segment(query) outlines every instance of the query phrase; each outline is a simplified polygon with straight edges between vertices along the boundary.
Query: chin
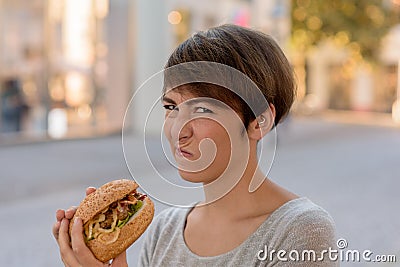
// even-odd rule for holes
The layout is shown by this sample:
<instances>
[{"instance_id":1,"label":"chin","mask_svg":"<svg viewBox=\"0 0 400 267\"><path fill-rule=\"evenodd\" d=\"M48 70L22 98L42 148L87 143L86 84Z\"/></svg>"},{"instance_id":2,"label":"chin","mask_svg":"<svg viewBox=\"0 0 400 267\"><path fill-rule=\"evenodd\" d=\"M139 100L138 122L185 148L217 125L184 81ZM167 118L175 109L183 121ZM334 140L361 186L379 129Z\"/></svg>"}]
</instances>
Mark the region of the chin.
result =
<instances>
[{"instance_id":1,"label":"chin","mask_svg":"<svg viewBox=\"0 0 400 267\"><path fill-rule=\"evenodd\" d=\"M194 172L186 171L179 169L178 168L178 172L182 179L188 182L196 183L200 183L207 184L212 182L217 179L222 175L223 171L223 170L212 168L212 166L209 167L201 171Z\"/></svg>"},{"instance_id":2,"label":"chin","mask_svg":"<svg viewBox=\"0 0 400 267\"><path fill-rule=\"evenodd\" d=\"M205 177L200 173L202 172L191 172L179 170L178 172L182 179L188 182L197 183L201 183L208 182L204 179Z\"/></svg>"},{"instance_id":3,"label":"chin","mask_svg":"<svg viewBox=\"0 0 400 267\"><path fill-rule=\"evenodd\" d=\"M199 172L191 172L179 170L178 172L182 179L188 182L195 183L199 183L206 184L210 183L219 178L219 174L214 173L210 173L207 169Z\"/></svg>"}]
</instances>

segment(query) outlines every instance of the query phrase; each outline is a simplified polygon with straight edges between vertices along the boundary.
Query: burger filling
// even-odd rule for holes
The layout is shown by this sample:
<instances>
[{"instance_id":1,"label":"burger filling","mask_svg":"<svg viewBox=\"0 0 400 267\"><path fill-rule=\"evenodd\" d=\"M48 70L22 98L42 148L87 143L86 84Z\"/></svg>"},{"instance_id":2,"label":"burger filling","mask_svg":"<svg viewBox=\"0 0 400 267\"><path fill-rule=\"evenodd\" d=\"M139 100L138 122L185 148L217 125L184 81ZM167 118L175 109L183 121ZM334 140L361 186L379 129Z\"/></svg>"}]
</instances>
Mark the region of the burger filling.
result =
<instances>
[{"instance_id":1,"label":"burger filling","mask_svg":"<svg viewBox=\"0 0 400 267\"><path fill-rule=\"evenodd\" d=\"M143 205L143 201L146 195L134 191L133 193L129 194L122 199L115 201L102 211L94 216L93 218L84 224L84 232L87 242L97 237L102 243L109 244L115 242L118 238L120 230L130 219Z\"/></svg>"}]
</instances>

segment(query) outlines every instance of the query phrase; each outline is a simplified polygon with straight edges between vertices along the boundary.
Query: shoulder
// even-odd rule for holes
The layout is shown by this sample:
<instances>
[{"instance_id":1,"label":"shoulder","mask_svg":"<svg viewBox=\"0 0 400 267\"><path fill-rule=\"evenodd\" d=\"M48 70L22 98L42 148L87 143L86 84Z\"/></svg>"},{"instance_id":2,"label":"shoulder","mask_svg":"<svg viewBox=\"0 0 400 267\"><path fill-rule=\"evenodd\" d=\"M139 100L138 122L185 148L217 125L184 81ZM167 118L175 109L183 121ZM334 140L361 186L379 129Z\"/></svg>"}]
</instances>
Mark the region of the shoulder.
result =
<instances>
[{"instance_id":1,"label":"shoulder","mask_svg":"<svg viewBox=\"0 0 400 267\"><path fill-rule=\"evenodd\" d=\"M275 218L281 224L288 226L297 227L320 224L318 225L334 226L334 220L326 210L310 201L308 198L303 197L296 199L292 200L286 203L274 212Z\"/></svg>"},{"instance_id":2,"label":"shoulder","mask_svg":"<svg viewBox=\"0 0 400 267\"><path fill-rule=\"evenodd\" d=\"M302 228L312 228L316 231L335 231L335 224L333 219L329 213L326 210L307 199L305 199L303 205L300 205L296 211L294 211L294 218L295 220L291 222L292 227L301 229Z\"/></svg>"},{"instance_id":3,"label":"shoulder","mask_svg":"<svg viewBox=\"0 0 400 267\"><path fill-rule=\"evenodd\" d=\"M287 203L277 210L277 215L274 224L276 241L280 240L289 245L297 246L301 243L308 248L317 247L327 247L335 245L335 241L336 229L334 221L330 214L324 209L306 198L298 198Z\"/></svg>"}]
</instances>

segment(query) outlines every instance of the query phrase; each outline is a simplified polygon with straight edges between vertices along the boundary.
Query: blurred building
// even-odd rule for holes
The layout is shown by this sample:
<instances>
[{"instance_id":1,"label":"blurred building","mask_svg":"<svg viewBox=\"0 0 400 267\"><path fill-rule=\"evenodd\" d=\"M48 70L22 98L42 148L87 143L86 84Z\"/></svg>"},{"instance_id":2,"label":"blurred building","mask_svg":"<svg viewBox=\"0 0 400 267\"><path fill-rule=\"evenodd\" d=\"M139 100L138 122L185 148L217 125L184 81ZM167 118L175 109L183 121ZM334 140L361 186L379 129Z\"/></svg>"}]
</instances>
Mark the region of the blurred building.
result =
<instances>
[{"instance_id":1,"label":"blurred building","mask_svg":"<svg viewBox=\"0 0 400 267\"><path fill-rule=\"evenodd\" d=\"M383 64L382 71L382 83L380 83L380 87L382 87L381 93L378 96L379 102L384 110L387 111L388 107L392 104L392 117L395 122L400 123L400 48L400 24L391 29L383 41L381 52L381 59ZM400 7L400 1L399 3L399 9Z\"/></svg>"},{"instance_id":2,"label":"blurred building","mask_svg":"<svg viewBox=\"0 0 400 267\"><path fill-rule=\"evenodd\" d=\"M128 10L117 1L112 1L111 7L108 0L28 0L1 0L0 5L0 80L5 81L9 79L17 80L21 85L24 100L27 107L20 130L27 137L33 136L58 138L68 136L83 136L112 131L119 128L122 120L120 115L124 110L121 100L125 105L128 95L128 79L127 72L129 59L127 55L128 50L128 39L126 35L128 26ZM111 25L119 30L111 30ZM4 120L0 124L3 130Z\"/></svg>"},{"instance_id":3,"label":"blurred building","mask_svg":"<svg viewBox=\"0 0 400 267\"><path fill-rule=\"evenodd\" d=\"M300 49L293 48L292 60L299 82L299 90L297 110L306 113L316 113L327 110L334 111L352 111L344 114L371 113L379 113L385 117L392 116L394 122L400 123L400 28L400 24L394 25L400 21L400 1L394 0L385 0L374 2L383 5L372 12L373 8L366 8L364 13L371 17L381 13L380 22L387 21L386 26L381 26L382 33L388 31L383 38L369 35L363 37L369 37L377 56L373 60L367 61L362 55L360 46L357 42L351 41L351 31L342 26L341 30L332 35L321 40L305 53ZM297 34L298 41L297 45L307 41L306 34L302 36L302 31L298 29ZM295 9L294 14L300 17L308 12L301 8ZM354 23L350 28L357 31L361 24ZM383 11L378 12L379 8L390 12L390 16L385 17ZM311 19L306 26L310 29L313 27ZM318 29L323 25L317 23ZM355 3L347 3L354 7ZM364 29L369 29L366 23Z\"/></svg>"},{"instance_id":4,"label":"blurred building","mask_svg":"<svg viewBox=\"0 0 400 267\"><path fill-rule=\"evenodd\" d=\"M319 46L307 55L306 70L307 70L303 103L311 110L318 111L327 109L334 110L363 111L371 112L392 113L392 106L399 97L399 90L398 79L399 71L398 67L400 58L399 50L400 40L400 36L399 25L391 30L382 43L379 61L374 65L358 60L352 56L350 49L347 47L338 47L333 42L328 40L319 44Z\"/></svg>"},{"instance_id":5,"label":"blurred building","mask_svg":"<svg viewBox=\"0 0 400 267\"><path fill-rule=\"evenodd\" d=\"M12 102L7 99L5 84L10 80L14 80L20 85L21 97L27 111L20 117L21 126L14 131L20 131L23 137L56 138L94 136L101 134L121 131L125 110L134 91L149 77L162 69L169 54L176 45L196 31L224 23L233 23L244 26L252 26L272 35L284 46L287 42L290 32L290 0L276 0L272 1L254 0L189 1L183 0L134 0L0 0L0 84L4 101L0 102L3 107ZM141 106L145 99L135 99L136 113L126 123L128 127L134 127L137 120L144 119L146 114L140 114ZM160 92L153 90L145 98L157 98ZM6 122L3 115L0 124L1 129L5 129ZM4 131L0 136L13 135Z\"/></svg>"}]
</instances>

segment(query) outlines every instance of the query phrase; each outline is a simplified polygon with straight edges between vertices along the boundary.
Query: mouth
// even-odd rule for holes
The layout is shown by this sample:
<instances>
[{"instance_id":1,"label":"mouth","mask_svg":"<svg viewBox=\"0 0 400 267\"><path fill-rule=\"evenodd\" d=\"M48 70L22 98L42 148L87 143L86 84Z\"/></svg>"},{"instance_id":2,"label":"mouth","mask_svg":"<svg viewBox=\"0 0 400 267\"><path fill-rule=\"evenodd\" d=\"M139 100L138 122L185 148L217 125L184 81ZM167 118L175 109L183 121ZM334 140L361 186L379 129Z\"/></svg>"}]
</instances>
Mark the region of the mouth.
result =
<instances>
[{"instance_id":1,"label":"mouth","mask_svg":"<svg viewBox=\"0 0 400 267\"><path fill-rule=\"evenodd\" d=\"M176 148L175 153L175 154L177 157L192 158L193 156L193 154L187 151L180 148Z\"/></svg>"}]
</instances>

